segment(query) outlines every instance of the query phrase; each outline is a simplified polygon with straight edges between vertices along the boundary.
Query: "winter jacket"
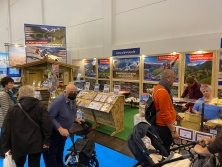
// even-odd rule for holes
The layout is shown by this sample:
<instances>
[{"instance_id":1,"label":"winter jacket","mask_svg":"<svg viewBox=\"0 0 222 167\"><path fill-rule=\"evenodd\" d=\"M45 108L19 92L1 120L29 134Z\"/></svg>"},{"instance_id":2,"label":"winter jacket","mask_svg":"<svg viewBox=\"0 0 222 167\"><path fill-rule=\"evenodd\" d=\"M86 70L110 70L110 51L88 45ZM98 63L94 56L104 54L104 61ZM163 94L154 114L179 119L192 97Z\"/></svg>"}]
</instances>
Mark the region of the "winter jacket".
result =
<instances>
[{"instance_id":1,"label":"winter jacket","mask_svg":"<svg viewBox=\"0 0 222 167\"><path fill-rule=\"evenodd\" d=\"M0 88L0 128L1 128L5 117L7 112L9 108L10 107L14 105L14 104L9 95L6 91L5 88Z\"/></svg>"},{"instance_id":2,"label":"winter jacket","mask_svg":"<svg viewBox=\"0 0 222 167\"><path fill-rule=\"evenodd\" d=\"M8 152L6 151L11 150L12 154L12 158L15 159L19 157L24 155L37 153L41 152L43 148L43 144L50 146L50 138L52 130L52 125L50 117L48 112L44 105L37 99L33 97L22 97L19 101L23 108L27 113L40 127L38 127L32 122L29 119L23 112L17 104L9 108L4 121L2 128L2 144L3 152Z\"/></svg>"}]
</instances>

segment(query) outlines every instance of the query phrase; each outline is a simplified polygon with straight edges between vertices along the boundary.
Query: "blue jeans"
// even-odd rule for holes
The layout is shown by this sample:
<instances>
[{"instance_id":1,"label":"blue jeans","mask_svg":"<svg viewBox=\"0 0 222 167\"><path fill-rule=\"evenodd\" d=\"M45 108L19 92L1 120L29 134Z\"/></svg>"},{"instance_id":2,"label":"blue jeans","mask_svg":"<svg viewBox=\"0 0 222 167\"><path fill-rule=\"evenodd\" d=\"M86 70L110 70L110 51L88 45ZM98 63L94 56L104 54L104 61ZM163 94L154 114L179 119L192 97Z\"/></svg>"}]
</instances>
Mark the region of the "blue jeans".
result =
<instances>
[{"instance_id":1,"label":"blue jeans","mask_svg":"<svg viewBox=\"0 0 222 167\"><path fill-rule=\"evenodd\" d=\"M51 141L49 149L44 152L43 155L44 160L45 164L46 167L62 167L64 166L63 161L63 154L65 143L67 138L63 136L61 136L59 132L54 130L53 131L51 137Z\"/></svg>"}]
</instances>

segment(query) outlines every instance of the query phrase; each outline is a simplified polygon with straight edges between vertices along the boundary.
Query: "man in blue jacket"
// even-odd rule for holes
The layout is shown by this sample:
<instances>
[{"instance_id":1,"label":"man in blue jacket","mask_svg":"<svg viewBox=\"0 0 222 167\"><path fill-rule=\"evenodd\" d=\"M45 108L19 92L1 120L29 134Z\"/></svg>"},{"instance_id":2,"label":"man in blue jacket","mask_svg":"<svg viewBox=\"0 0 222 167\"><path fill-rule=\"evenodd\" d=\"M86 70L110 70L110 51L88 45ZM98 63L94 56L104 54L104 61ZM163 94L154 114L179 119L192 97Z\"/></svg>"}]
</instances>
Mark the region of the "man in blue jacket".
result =
<instances>
[{"instance_id":1,"label":"man in blue jacket","mask_svg":"<svg viewBox=\"0 0 222 167\"><path fill-rule=\"evenodd\" d=\"M53 126L53 129L51 139L51 143L49 149L43 153L44 160L46 167L62 167L64 166L63 161L63 154L65 143L66 140L69 135L69 131L68 131L71 127L74 121L81 123L83 120L77 118L76 115L77 111L76 106L76 102L77 88L75 85L69 84L64 91L64 94L59 95L51 104L49 108L49 111Z\"/></svg>"}]
</instances>

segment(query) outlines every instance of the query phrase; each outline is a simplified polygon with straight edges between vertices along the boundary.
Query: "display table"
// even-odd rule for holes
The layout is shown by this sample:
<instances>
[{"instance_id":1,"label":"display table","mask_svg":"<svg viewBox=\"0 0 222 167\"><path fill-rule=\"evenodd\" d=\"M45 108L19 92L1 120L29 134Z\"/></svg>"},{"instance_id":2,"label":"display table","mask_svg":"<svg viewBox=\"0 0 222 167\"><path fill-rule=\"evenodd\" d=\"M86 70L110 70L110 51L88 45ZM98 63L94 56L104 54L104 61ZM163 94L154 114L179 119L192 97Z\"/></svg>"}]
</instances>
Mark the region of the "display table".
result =
<instances>
[{"instance_id":1,"label":"display table","mask_svg":"<svg viewBox=\"0 0 222 167\"><path fill-rule=\"evenodd\" d=\"M124 96L120 95L115 95L112 93L105 94L105 93L85 92L83 91L78 94L77 99L77 104L80 110L84 112L84 115L86 119L91 120L95 122L95 124L92 128L96 128L102 125L104 125L115 128L115 131L110 135L112 136L124 130Z\"/></svg>"}]
</instances>

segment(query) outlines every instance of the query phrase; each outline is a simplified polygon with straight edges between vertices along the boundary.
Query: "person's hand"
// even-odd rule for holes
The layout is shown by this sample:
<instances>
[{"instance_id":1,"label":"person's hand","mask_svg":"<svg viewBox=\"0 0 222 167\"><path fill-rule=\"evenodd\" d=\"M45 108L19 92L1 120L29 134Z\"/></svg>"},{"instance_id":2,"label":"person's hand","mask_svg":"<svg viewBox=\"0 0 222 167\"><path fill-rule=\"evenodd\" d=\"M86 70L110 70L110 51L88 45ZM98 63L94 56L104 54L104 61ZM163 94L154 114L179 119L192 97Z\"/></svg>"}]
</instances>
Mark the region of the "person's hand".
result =
<instances>
[{"instance_id":1,"label":"person's hand","mask_svg":"<svg viewBox=\"0 0 222 167\"><path fill-rule=\"evenodd\" d=\"M206 143L204 144L208 145L211 143L209 141L211 140L207 138L202 138L200 139L199 140L200 145L202 143Z\"/></svg>"},{"instance_id":2,"label":"person's hand","mask_svg":"<svg viewBox=\"0 0 222 167\"><path fill-rule=\"evenodd\" d=\"M195 110L194 109L193 113L198 115L202 114L201 113Z\"/></svg>"},{"instance_id":3,"label":"person's hand","mask_svg":"<svg viewBox=\"0 0 222 167\"><path fill-rule=\"evenodd\" d=\"M84 120L79 118L75 118L75 121L80 124L83 122L84 122Z\"/></svg>"},{"instance_id":4,"label":"person's hand","mask_svg":"<svg viewBox=\"0 0 222 167\"><path fill-rule=\"evenodd\" d=\"M202 154L202 152L200 151L202 148L202 146L201 146L198 144L194 146L193 151L197 153L198 154Z\"/></svg>"},{"instance_id":5,"label":"person's hand","mask_svg":"<svg viewBox=\"0 0 222 167\"><path fill-rule=\"evenodd\" d=\"M69 134L68 130L61 127L58 129L58 130L61 135L66 137L70 135Z\"/></svg>"},{"instance_id":6,"label":"person's hand","mask_svg":"<svg viewBox=\"0 0 222 167\"><path fill-rule=\"evenodd\" d=\"M44 144L43 145L44 150L45 149L49 148L50 147Z\"/></svg>"},{"instance_id":7,"label":"person's hand","mask_svg":"<svg viewBox=\"0 0 222 167\"><path fill-rule=\"evenodd\" d=\"M9 153L7 154L11 155L11 150L9 150L5 153Z\"/></svg>"},{"instance_id":8,"label":"person's hand","mask_svg":"<svg viewBox=\"0 0 222 167\"><path fill-rule=\"evenodd\" d=\"M188 109L186 106L186 104L182 104L182 109Z\"/></svg>"},{"instance_id":9,"label":"person's hand","mask_svg":"<svg viewBox=\"0 0 222 167\"><path fill-rule=\"evenodd\" d=\"M179 136L178 132L176 132L172 134L172 138L177 139L179 138Z\"/></svg>"}]
</instances>

